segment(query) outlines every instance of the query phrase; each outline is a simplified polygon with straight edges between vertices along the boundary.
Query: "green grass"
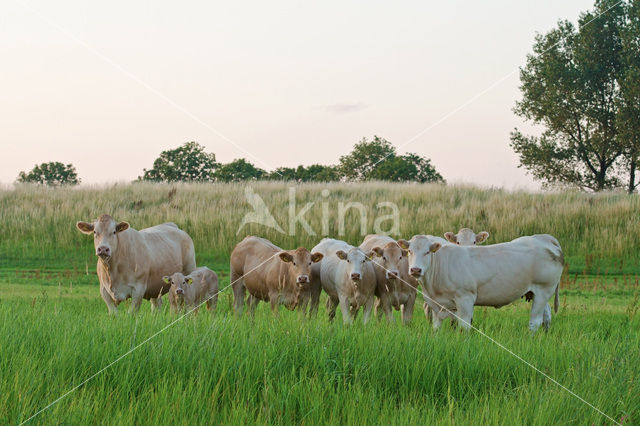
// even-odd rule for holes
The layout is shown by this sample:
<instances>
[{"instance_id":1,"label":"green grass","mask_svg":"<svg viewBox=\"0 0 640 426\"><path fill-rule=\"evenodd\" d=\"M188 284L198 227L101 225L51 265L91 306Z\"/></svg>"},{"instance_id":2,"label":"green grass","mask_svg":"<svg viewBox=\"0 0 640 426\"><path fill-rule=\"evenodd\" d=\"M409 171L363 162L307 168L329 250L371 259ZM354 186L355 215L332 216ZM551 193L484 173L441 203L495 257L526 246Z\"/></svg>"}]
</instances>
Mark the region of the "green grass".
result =
<instances>
[{"instance_id":1,"label":"green grass","mask_svg":"<svg viewBox=\"0 0 640 426\"><path fill-rule=\"evenodd\" d=\"M205 311L183 318L33 420L37 423L200 424L223 423L339 423L354 424L407 423L511 424L606 423L610 421L476 332L463 334L447 327L433 334L419 309L410 327L373 322L364 327L359 321L353 327L343 327L339 315L335 323L328 322L324 308L315 320L301 319L298 314L282 310L279 318L273 318L267 305L260 306L254 319L232 317L231 296L228 291L221 294L218 314L211 316ZM110 318L98 294L97 284L76 286L4 283L0 285L0 345L3 355L0 361L0 424L19 423L178 318L168 312L153 315L147 302L137 317L124 314ZM577 287L562 291L561 308L549 332L531 336L527 330L529 305L521 301L499 310L476 308L474 325L606 413L629 424L640 423L640 319L637 287L617 288L610 297L599 290L584 290Z\"/></svg>"},{"instance_id":2,"label":"green grass","mask_svg":"<svg viewBox=\"0 0 640 426\"><path fill-rule=\"evenodd\" d=\"M300 229L292 236L253 225L236 234L243 216L249 209L243 194L244 185L178 185L176 195L169 197L169 185L119 185L114 187L49 189L29 187L0 190L0 424L19 424L159 331L168 328L35 418L35 424L256 424L570 424L612 424L606 418L477 332L464 334L445 326L437 333L432 332L418 305L410 326L373 322L343 327L339 312L335 322L329 324L323 303L318 318L309 320L282 309L276 319L263 303L254 318L236 318L231 314L232 296L228 289L220 295L217 314L211 317L204 309L177 321L165 304L163 312L153 315L146 301L138 316L127 315L125 305L117 317L109 317L98 292L92 241L73 228L76 220L89 220L106 211L138 228L173 220L192 235L199 264L211 267L221 276L221 288L228 284L228 254L237 241L249 233L265 236L285 248L315 245L322 235L309 236ZM465 226L491 232L490 244L537 232L552 232L560 241L569 264L561 284L560 309L548 333L531 334L527 331L529 307L522 300L498 310L477 307L472 324L613 418L626 424L640 424L640 228L638 196L567 193L535 194L463 187L373 184L360 185L331 184L329 197L319 195L324 185L297 185L297 211L307 202L330 203L330 236L337 233L336 207L339 202L359 201L370 211L366 232L372 232L377 202L396 202L400 213L400 234L405 238L417 233L439 234ZM288 185L277 183L253 184L285 231L287 222ZM358 219L347 214L345 240L357 244L361 238ZM307 218L316 231L321 230L321 208L312 209Z\"/></svg>"}]
</instances>

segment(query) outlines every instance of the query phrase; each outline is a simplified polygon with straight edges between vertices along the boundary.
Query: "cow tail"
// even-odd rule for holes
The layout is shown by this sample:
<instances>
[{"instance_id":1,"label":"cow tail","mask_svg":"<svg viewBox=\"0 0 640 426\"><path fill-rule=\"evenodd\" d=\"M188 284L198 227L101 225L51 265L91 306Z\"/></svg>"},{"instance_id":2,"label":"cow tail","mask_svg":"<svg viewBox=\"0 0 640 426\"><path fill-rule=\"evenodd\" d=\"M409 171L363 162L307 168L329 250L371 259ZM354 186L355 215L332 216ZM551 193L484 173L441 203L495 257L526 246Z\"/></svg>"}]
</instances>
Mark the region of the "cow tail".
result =
<instances>
[{"instance_id":1,"label":"cow tail","mask_svg":"<svg viewBox=\"0 0 640 426\"><path fill-rule=\"evenodd\" d=\"M555 289L554 306L554 313L556 313L558 312L559 304L559 282Z\"/></svg>"}]
</instances>

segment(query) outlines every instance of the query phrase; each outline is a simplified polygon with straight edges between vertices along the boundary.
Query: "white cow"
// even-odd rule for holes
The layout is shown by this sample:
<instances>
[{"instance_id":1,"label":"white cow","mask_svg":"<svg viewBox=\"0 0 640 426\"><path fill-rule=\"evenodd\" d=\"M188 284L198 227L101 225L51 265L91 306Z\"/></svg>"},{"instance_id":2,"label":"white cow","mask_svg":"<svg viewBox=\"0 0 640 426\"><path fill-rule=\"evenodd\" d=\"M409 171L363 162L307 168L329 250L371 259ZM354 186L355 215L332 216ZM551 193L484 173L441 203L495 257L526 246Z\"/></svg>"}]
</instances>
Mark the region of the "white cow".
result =
<instances>
[{"instance_id":1,"label":"white cow","mask_svg":"<svg viewBox=\"0 0 640 426\"><path fill-rule=\"evenodd\" d=\"M554 307L556 312L558 307L558 288L564 264L563 254L559 243L553 236L544 234L517 238L513 241L484 247L468 246L461 246L450 244L443 245L433 237L428 235L416 235L410 241L400 240L399 244L409 250L409 272L419 280L426 294L430 308L434 310L433 327L438 329L442 320L455 312L460 326L464 329L470 328L474 305L499 307L509 304L527 292L533 292L533 302L529 325L530 331L536 331L542 323L547 330L551 320L545 308L550 297L555 293Z\"/></svg>"},{"instance_id":2,"label":"white cow","mask_svg":"<svg viewBox=\"0 0 640 426\"><path fill-rule=\"evenodd\" d=\"M312 276L319 276L322 287L329 297L328 303L330 320L334 319L337 305L339 305L342 312L343 321L346 325L352 323L360 307L363 307L363 323L367 324L375 302L376 277L371 258L374 252L366 253L358 248L350 245L343 241L325 238L311 250L323 254L323 261L312 265Z\"/></svg>"},{"instance_id":3,"label":"white cow","mask_svg":"<svg viewBox=\"0 0 640 426\"><path fill-rule=\"evenodd\" d=\"M490 235L487 231L483 231L477 234L469 228L463 228L458 231L457 235L452 232L445 232L444 237L450 242L459 245L468 246L479 245L486 241Z\"/></svg>"}]
</instances>

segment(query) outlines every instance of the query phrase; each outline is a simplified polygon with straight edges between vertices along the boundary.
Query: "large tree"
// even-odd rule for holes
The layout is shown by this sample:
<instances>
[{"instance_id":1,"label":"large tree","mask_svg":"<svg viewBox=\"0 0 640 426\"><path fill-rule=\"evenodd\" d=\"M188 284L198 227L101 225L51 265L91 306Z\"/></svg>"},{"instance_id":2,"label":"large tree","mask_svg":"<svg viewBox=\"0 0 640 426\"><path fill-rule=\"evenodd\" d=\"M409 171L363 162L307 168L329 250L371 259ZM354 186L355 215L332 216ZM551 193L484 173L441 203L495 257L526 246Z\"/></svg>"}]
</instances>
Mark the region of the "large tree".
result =
<instances>
[{"instance_id":1,"label":"large tree","mask_svg":"<svg viewBox=\"0 0 640 426\"><path fill-rule=\"evenodd\" d=\"M540 136L525 135L516 128L511 135L511 145L520 158L520 164L546 186L567 185L597 191L621 186L621 177L618 171L630 151L623 139L628 140L629 135L622 135L619 126L620 100L622 96L621 83L627 70L624 61L625 55L635 53L625 51L622 35L628 26L628 4L610 0L597 0L593 11L580 15L577 29L568 21L560 21L557 27L546 34L537 36L533 49L520 73L522 98L513 110L522 117L545 128Z\"/></svg>"},{"instance_id":2,"label":"large tree","mask_svg":"<svg viewBox=\"0 0 640 426\"><path fill-rule=\"evenodd\" d=\"M281 167L268 174L268 179L273 180L278 180L304 182L327 182L339 180L339 175L335 167L316 164L306 167L301 165L296 168Z\"/></svg>"},{"instance_id":3,"label":"large tree","mask_svg":"<svg viewBox=\"0 0 640 426\"><path fill-rule=\"evenodd\" d=\"M19 174L17 181L21 183L37 183L51 186L70 185L76 185L80 183L75 167L71 164L64 165L63 163L57 162L49 162L37 165L30 171L26 174L23 170Z\"/></svg>"},{"instance_id":4,"label":"large tree","mask_svg":"<svg viewBox=\"0 0 640 426\"><path fill-rule=\"evenodd\" d=\"M162 151L159 157L154 161L153 168L149 170L143 169L143 175L138 179L147 181L162 182L191 181L199 182L213 181L217 165L214 153L206 153L204 146L192 141L172 150Z\"/></svg>"}]
</instances>

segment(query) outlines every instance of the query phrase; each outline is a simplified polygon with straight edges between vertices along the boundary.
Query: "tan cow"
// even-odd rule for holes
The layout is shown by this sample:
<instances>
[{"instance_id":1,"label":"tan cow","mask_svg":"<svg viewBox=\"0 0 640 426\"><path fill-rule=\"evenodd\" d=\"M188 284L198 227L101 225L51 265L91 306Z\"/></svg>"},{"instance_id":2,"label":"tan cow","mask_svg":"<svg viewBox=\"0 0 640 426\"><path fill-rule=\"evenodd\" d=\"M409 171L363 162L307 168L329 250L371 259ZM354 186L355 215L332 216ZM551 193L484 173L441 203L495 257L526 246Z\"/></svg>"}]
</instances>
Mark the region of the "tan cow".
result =
<instances>
[{"instance_id":1,"label":"tan cow","mask_svg":"<svg viewBox=\"0 0 640 426\"><path fill-rule=\"evenodd\" d=\"M358 248L350 245L343 241L325 238L311 250L324 255L322 262L312 265L312 275L319 275L322 288L329 295L329 317L331 321L335 316L337 306L339 305L342 313L343 323L348 324L352 323L361 307L363 308L363 323L367 323L375 302L376 278L375 272L371 259L373 252L366 254Z\"/></svg>"},{"instance_id":2,"label":"tan cow","mask_svg":"<svg viewBox=\"0 0 640 426\"><path fill-rule=\"evenodd\" d=\"M511 303L527 292L533 292L533 301L529 325L530 330L535 332L542 323L547 330L551 321L548 299L555 294L554 307L557 313L558 301L558 288L563 269L564 259L562 250L557 240L551 235L541 234L517 238L513 241L489 246L460 246L452 244L442 244L429 235L416 235L410 241L400 240L398 244L408 249L410 273L419 280L426 294L426 300L434 311L433 326L436 330L443 319L455 313L459 324L464 329L470 329L474 306L492 306L497 308Z\"/></svg>"},{"instance_id":3,"label":"tan cow","mask_svg":"<svg viewBox=\"0 0 640 426\"><path fill-rule=\"evenodd\" d=\"M468 246L479 245L486 241L490 235L487 231L483 231L477 234L473 233L475 232L469 228L463 228L458 231L457 235L452 232L445 232L444 237L451 243L464 246Z\"/></svg>"},{"instance_id":4,"label":"tan cow","mask_svg":"<svg viewBox=\"0 0 640 426\"><path fill-rule=\"evenodd\" d=\"M94 237L95 252L98 257L97 272L100 283L100 293L110 313L116 314L119 303L132 297L131 313L137 312L143 298L151 301L153 308L159 308L161 304L161 296L167 292L170 286L163 281L163 276L179 271L187 275L196 268L193 240L173 223L165 223L138 231L130 227L127 222L117 222L109 215L103 214L93 223L77 222L76 226L82 232Z\"/></svg>"},{"instance_id":5,"label":"tan cow","mask_svg":"<svg viewBox=\"0 0 640 426\"><path fill-rule=\"evenodd\" d=\"M401 310L403 322L407 324L411 321L415 302L418 283L408 274L407 251L401 248L393 238L380 235L367 235L359 247L364 253L373 252L375 256L373 260L377 283L376 294L379 299L378 316L385 314L389 322L394 322L392 309Z\"/></svg>"},{"instance_id":6,"label":"tan cow","mask_svg":"<svg viewBox=\"0 0 640 426\"><path fill-rule=\"evenodd\" d=\"M311 253L305 248L299 248L295 250L284 251L266 239L253 236L248 236L236 246L231 254L230 265L230 277L234 295L234 306L236 314L240 314L244 306L245 288L249 293L249 309L252 314L259 301L270 302L272 311L277 314L277 307L282 304L292 311L297 305L301 288L310 284L310 271L312 263L319 262L323 257L321 253Z\"/></svg>"},{"instance_id":7,"label":"tan cow","mask_svg":"<svg viewBox=\"0 0 640 426\"><path fill-rule=\"evenodd\" d=\"M217 274L213 271L206 267L199 267L186 276L179 272L163 277L163 281L171 286L168 295L171 307L175 313L186 308L197 312L200 305L206 302L208 310L215 311L217 304L219 286Z\"/></svg>"}]
</instances>

